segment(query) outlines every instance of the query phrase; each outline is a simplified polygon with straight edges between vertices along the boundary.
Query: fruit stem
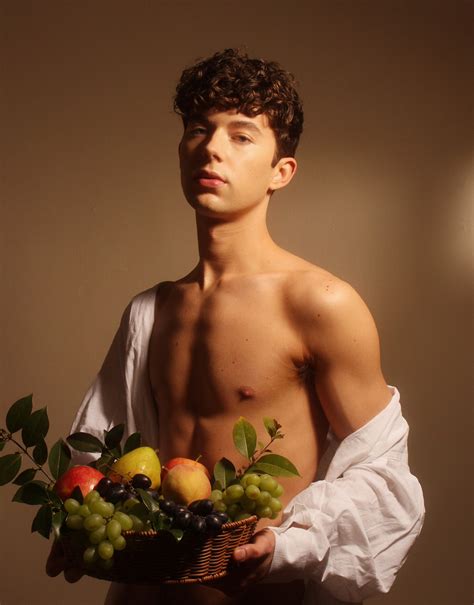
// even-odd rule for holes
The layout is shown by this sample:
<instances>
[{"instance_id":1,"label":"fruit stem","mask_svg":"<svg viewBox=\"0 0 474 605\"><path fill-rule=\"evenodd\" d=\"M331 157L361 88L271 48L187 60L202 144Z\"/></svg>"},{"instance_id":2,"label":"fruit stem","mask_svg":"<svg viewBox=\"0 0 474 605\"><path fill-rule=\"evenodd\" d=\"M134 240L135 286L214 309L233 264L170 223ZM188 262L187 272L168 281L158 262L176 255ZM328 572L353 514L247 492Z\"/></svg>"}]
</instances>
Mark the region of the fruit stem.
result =
<instances>
[{"instance_id":1,"label":"fruit stem","mask_svg":"<svg viewBox=\"0 0 474 605\"><path fill-rule=\"evenodd\" d=\"M276 439L284 437L277 431L274 436L272 436L268 444L263 446L260 450L253 454L249 460L249 464L245 467L243 467L237 471L236 476L239 477L246 473L249 468L258 462L258 461L268 449L275 440Z\"/></svg>"},{"instance_id":2,"label":"fruit stem","mask_svg":"<svg viewBox=\"0 0 474 605\"><path fill-rule=\"evenodd\" d=\"M42 472L51 484L54 484L54 479L51 478L44 470L41 464L40 466L29 453L25 447L24 447L18 442L13 438L11 434L7 434L7 439L13 442L23 453L27 455L30 460L32 461L35 466L37 470Z\"/></svg>"}]
</instances>

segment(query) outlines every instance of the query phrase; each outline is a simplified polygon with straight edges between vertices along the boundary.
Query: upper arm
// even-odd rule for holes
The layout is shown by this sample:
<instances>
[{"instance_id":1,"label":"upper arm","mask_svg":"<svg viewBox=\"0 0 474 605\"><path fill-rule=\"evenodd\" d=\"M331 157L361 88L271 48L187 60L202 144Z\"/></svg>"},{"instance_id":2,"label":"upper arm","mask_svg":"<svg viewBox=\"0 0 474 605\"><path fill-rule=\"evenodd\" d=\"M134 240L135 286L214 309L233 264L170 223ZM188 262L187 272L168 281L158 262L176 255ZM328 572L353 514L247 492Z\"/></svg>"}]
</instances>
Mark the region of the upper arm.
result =
<instances>
[{"instance_id":1,"label":"upper arm","mask_svg":"<svg viewBox=\"0 0 474 605\"><path fill-rule=\"evenodd\" d=\"M307 352L315 362L315 388L325 414L335 435L341 440L365 424L386 406L392 396L381 371L379 339L375 323L369 310L357 292L347 283L335 278L329 278L315 284L309 284L306 308L304 312L304 328L303 335Z\"/></svg>"}]
</instances>

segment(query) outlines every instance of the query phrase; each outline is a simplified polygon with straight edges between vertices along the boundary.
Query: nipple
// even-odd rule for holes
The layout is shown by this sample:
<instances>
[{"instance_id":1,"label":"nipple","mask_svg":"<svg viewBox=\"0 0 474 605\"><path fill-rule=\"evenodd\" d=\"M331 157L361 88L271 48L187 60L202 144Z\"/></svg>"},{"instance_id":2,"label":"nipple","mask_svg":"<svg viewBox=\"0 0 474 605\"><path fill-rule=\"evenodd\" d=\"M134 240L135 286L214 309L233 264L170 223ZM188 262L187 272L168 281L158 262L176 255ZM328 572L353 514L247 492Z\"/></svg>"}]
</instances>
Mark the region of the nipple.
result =
<instances>
[{"instance_id":1,"label":"nipple","mask_svg":"<svg viewBox=\"0 0 474 605\"><path fill-rule=\"evenodd\" d=\"M249 399L255 397L255 391L252 387L248 386L240 386L238 390L241 399Z\"/></svg>"}]
</instances>

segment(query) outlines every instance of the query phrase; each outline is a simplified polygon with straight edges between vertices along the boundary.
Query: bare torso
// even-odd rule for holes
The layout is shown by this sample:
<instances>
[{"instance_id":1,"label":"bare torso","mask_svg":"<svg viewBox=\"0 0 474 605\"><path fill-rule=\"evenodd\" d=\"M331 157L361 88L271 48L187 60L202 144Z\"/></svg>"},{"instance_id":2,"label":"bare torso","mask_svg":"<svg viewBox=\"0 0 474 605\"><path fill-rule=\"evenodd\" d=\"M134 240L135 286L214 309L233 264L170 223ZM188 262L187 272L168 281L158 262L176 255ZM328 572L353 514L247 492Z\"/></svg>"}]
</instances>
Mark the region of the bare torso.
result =
<instances>
[{"instance_id":1,"label":"bare torso","mask_svg":"<svg viewBox=\"0 0 474 605\"><path fill-rule=\"evenodd\" d=\"M195 458L201 454L203 463L211 469L222 455L232 459L237 468L246 462L239 456L232 445L232 426L239 416L244 416L255 426L260 437L266 437L262 420L266 415L277 419L283 427L285 438L277 443L277 452L291 458L302 476L296 479L280 479L286 489L281 501L285 504L314 479L326 436L328 425L317 398L314 386L314 366L305 349L291 303L294 280L304 279L308 271L320 271L308 263L298 260L293 261L293 271L282 271L228 278L209 291L203 291L192 278L160 284L157 295L155 321L149 352L149 370L154 396L159 409L160 431L160 458L164 461L175 456ZM208 589L198 587L185 597L187 603L229 602L221 593L210 596ZM268 585L265 593L274 592L273 602L280 603L281 587ZM299 602L302 591L292 590L293 600L285 596L286 605ZM258 529L279 521L260 520ZM329 275L321 271L321 280ZM178 595L173 595L173 602L177 602Z\"/></svg>"}]
</instances>

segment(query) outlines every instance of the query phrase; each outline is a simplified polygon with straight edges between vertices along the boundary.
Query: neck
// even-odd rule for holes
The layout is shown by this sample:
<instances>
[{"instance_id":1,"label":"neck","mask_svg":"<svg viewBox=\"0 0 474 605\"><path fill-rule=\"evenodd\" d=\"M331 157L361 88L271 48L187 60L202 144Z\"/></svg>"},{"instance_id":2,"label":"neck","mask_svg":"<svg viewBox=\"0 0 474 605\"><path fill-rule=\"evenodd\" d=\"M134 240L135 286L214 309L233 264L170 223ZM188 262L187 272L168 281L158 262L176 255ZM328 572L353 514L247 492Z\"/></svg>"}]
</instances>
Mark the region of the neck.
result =
<instances>
[{"instance_id":1,"label":"neck","mask_svg":"<svg viewBox=\"0 0 474 605\"><path fill-rule=\"evenodd\" d=\"M201 288L205 289L212 286L220 280L241 274L253 274L264 271L270 266L270 259L279 249L269 234L266 222L266 208L261 207L248 214L229 220L216 219L197 214L196 218L199 254L200 260L194 272Z\"/></svg>"}]
</instances>

